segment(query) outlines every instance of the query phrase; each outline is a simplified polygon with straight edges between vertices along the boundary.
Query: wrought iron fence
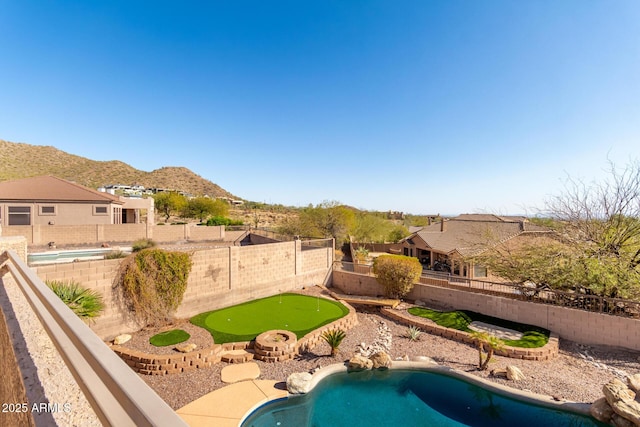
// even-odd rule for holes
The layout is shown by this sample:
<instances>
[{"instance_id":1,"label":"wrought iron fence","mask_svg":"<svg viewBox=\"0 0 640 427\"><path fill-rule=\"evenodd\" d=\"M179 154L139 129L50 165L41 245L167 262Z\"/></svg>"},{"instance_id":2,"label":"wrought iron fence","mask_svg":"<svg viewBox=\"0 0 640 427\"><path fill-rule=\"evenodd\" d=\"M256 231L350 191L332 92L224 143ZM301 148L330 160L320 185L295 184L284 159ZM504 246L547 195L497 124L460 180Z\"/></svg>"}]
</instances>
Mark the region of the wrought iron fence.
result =
<instances>
[{"instance_id":1,"label":"wrought iron fence","mask_svg":"<svg viewBox=\"0 0 640 427\"><path fill-rule=\"evenodd\" d=\"M419 283L441 287L462 290L484 294L500 296L523 301L552 305L626 317L640 318L640 302L624 299L603 297L582 292L572 292L549 289L539 289L520 284L508 283L501 283L471 279L442 272L424 271L420 278ZM370 265L337 261L334 265L334 270L340 270L353 273L374 276Z\"/></svg>"}]
</instances>

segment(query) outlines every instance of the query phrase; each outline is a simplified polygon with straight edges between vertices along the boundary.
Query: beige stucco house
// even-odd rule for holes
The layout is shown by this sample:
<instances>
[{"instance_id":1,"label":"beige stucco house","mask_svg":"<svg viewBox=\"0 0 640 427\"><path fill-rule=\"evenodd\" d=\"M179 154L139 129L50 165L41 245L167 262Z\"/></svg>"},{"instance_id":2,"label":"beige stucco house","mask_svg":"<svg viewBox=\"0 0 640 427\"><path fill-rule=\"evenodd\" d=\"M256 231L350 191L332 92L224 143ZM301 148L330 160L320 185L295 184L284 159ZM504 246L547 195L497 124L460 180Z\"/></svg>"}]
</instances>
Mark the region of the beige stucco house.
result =
<instances>
[{"instance_id":1,"label":"beige stucco house","mask_svg":"<svg viewBox=\"0 0 640 427\"><path fill-rule=\"evenodd\" d=\"M123 201L118 197L98 191L52 176L40 176L29 178L0 182L0 225L6 230L14 226L61 225L82 225L138 223L141 217L140 213L141 209L151 208L151 214L154 206L146 200Z\"/></svg>"},{"instance_id":2,"label":"beige stucco house","mask_svg":"<svg viewBox=\"0 0 640 427\"><path fill-rule=\"evenodd\" d=\"M500 216L488 214L464 214L453 218L443 220L421 228L402 240L394 247L394 251L407 256L417 257L427 269L445 272L464 277L484 279L489 278L494 279L484 266L476 264L468 260L472 257L481 253L490 245L529 238L534 235L546 234L550 230L530 223L526 217L516 216Z\"/></svg>"}]
</instances>

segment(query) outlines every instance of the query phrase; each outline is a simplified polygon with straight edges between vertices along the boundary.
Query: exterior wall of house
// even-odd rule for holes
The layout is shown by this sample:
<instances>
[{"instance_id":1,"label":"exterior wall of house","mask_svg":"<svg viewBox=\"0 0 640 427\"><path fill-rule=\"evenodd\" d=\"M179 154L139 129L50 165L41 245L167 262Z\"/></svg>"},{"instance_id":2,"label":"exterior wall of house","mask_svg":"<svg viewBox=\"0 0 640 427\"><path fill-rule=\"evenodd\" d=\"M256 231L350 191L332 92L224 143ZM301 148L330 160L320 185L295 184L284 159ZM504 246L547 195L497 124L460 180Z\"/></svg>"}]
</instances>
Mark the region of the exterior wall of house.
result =
<instances>
[{"instance_id":1,"label":"exterior wall of house","mask_svg":"<svg viewBox=\"0 0 640 427\"><path fill-rule=\"evenodd\" d=\"M640 320L548 305L539 304L482 294L422 284L417 284L406 299L419 300L439 306L454 309L468 310L512 321L539 326L555 332L562 338L585 344L605 345L640 350ZM357 295L378 295L382 293L382 288L374 277L340 271L333 271L333 285L345 293Z\"/></svg>"},{"instance_id":2,"label":"exterior wall of house","mask_svg":"<svg viewBox=\"0 0 640 427\"><path fill-rule=\"evenodd\" d=\"M17 227L13 225L9 226L9 207L28 207L31 209L30 216L30 225L76 225L99 224L112 224L112 207L117 205L102 203L36 203L15 203L3 202L0 205L0 217L2 227L7 228ZM107 208L105 213L96 212L96 207ZM52 208L53 212L47 212L51 210Z\"/></svg>"},{"instance_id":3,"label":"exterior wall of house","mask_svg":"<svg viewBox=\"0 0 640 427\"><path fill-rule=\"evenodd\" d=\"M275 294L318 284L322 284L330 268L333 255L333 248L315 248L303 251L299 241L293 241L259 246L232 247L195 251L192 256L193 264L184 298L176 314L177 318L187 318L199 313ZM99 291L105 299L107 310L90 326L102 339L109 339L119 334L140 329L127 315L113 289L113 285L121 260L86 261L35 267L35 271L42 280L74 280L89 288Z\"/></svg>"}]
</instances>

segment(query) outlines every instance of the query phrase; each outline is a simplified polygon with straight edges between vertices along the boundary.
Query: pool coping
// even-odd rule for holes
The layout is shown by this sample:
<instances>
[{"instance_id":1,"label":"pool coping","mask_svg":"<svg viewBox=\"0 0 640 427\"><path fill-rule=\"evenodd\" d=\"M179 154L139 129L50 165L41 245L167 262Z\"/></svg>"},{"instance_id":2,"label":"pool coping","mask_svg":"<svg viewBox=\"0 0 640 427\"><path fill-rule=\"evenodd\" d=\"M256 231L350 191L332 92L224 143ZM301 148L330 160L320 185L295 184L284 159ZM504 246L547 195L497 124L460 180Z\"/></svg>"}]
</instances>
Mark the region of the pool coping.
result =
<instances>
[{"instance_id":1,"label":"pool coping","mask_svg":"<svg viewBox=\"0 0 640 427\"><path fill-rule=\"evenodd\" d=\"M487 380L465 372L427 361L394 361L389 369L396 370L413 370L417 371L441 373L473 384L506 397L549 408L561 410L592 417L589 410L591 404L563 400L559 401L550 396L521 390ZM321 368L313 374L310 382L309 392L328 376L338 373L349 373L346 362L345 364L334 364ZM293 396L287 392L287 396L279 396L255 402L252 406L238 422L238 427L258 408L269 403ZM224 391L223 388L216 391Z\"/></svg>"}]
</instances>

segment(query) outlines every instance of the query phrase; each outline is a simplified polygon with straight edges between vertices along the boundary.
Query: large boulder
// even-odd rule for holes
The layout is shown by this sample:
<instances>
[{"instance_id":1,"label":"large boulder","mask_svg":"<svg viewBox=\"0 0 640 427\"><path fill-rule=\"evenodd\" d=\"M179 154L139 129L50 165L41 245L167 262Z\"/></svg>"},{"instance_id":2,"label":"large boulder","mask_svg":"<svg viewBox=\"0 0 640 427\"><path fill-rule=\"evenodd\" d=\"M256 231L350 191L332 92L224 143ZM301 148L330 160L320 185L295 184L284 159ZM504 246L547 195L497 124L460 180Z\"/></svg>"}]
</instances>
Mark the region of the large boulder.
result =
<instances>
[{"instance_id":1,"label":"large boulder","mask_svg":"<svg viewBox=\"0 0 640 427\"><path fill-rule=\"evenodd\" d=\"M373 362L369 359L359 354L355 354L348 362L348 371L361 371L371 369L373 366Z\"/></svg>"},{"instance_id":2,"label":"large boulder","mask_svg":"<svg viewBox=\"0 0 640 427\"><path fill-rule=\"evenodd\" d=\"M312 377L311 373L305 372L299 373L292 373L287 379L286 383L288 392L292 394L303 394L307 393L310 389Z\"/></svg>"},{"instance_id":3,"label":"large boulder","mask_svg":"<svg viewBox=\"0 0 640 427\"><path fill-rule=\"evenodd\" d=\"M113 344L116 345L121 345L127 342L132 339L132 336L129 334L123 334L116 336L113 341Z\"/></svg>"},{"instance_id":4,"label":"large boulder","mask_svg":"<svg viewBox=\"0 0 640 427\"><path fill-rule=\"evenodd\" d=\"M383 351L379 351L371 356L370 359L372 361L372 365L373 369L386 369L390 368L392 364L392 360L389 354Z\"/></svg>"},{"instance_id":5,"label":"large boulder","mask_svg":"<svg viewBox=\"0 0 640 427\"><path fill-rule=\"evenodd\" d=\"M508 365L506 368L506 375L507 379L514 381L518 381L526 379L525 375L522 372L518 367L512 365Z\"/></svg>"},{"instance_id":6,"label":"large boulder","mask_svg":"<svg viewBox=\"0 0 640 427\"><path fill-rule=\"evenodd\" d=\"M616 378L615 378L603 387L603 392L607 401L615 413L621 417L631 422L636 426L640 426L640 403L634 400L636 393L629 389L626 384ZM612 417L613 421L616 417ZM615 422L619 424L619 420Z\"/></svg>"},{"instance_id":7,"label":"large boulder","mask_svg":"<svg viewBox=\"0 0 640 427\"><path fill-rule=\"evenodd\" d=\"M607 402L606 398L602 397L591 404L589 409L592 416L598 420L605 423L609 423L614 413L613 409L611 407Z\"/></svg>"},{"instance_id":8,"label":"large boulder","mask_svg":"<svg viewBox=\"0 0 640 427\"><path fill-rule=\"evenodd\" d=\"M181 344L176 346L175 349L180 352L184 353L188 353L194 351L197 347L197 345L192 343L188 343L186 344Z\"/></svg>"},{"instance_id":9,"label":"large boulder","mask_svg":"<svg viewBox=\"0 0 640 427\"><path fill-rule=\"evenodd\" d=\"M632 390L637 393L640 389L640 374L635 374L633 375L628 377L627 380L628 387Z\"/></svg>"}]
</instances>

